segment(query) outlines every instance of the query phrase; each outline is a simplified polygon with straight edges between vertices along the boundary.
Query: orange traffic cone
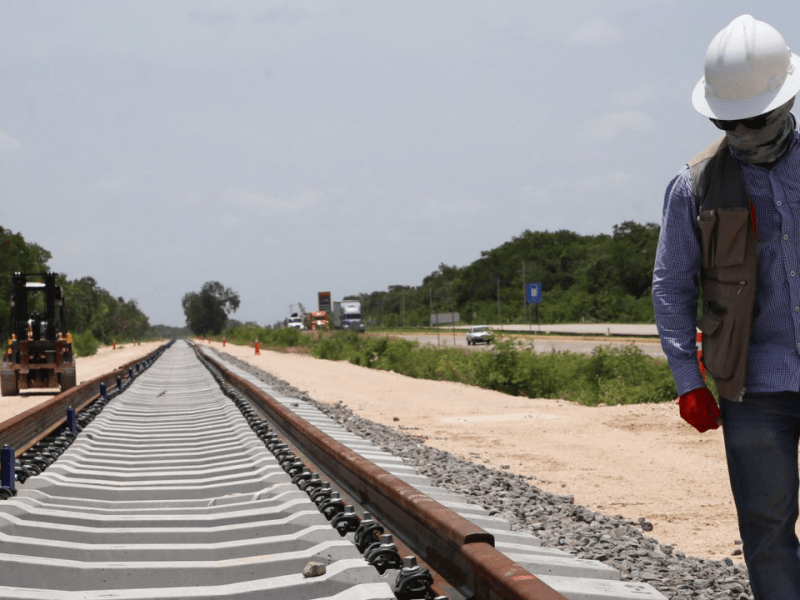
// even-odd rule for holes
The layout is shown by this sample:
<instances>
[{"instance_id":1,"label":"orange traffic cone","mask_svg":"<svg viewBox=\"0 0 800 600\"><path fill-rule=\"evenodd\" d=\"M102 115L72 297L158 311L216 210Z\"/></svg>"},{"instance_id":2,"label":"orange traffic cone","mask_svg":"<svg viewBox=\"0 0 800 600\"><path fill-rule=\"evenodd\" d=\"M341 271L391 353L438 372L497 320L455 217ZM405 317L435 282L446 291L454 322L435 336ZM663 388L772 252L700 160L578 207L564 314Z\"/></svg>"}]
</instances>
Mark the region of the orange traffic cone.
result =
<instances>
[{"instance_id":1,"label":"orange traffic cone","mask_svg":"<svg viewBox=\"0 0 800 600\"><path fill-rule=\"evenodd\" d=\"M226 340L224 336L223 337L222 344L224 348L226 344Z\"/></svg>"},{"instance_id":2,"label":"orange traffic cone","mask_svg":"<svg viewBox=\"0 0 800 600\"><path fill-rule=\"evenodd\" d=\"M255 343L255 355L260 355L260 348L258 340L256 340Z\"/></svg>"},{"instance_id":3,"label":"orange traffic cone","mask_svg":"<svg viewBox=\"0 0 800 600\"><path fill-rule=\"evenodd\" d=\"M113 343L112 350L115 350L116 347L115 340L114 338Z\"/></svg>"},{"instance_id":4,"label":"orange traffic cone","mask_svg":"<svg viewBox=\"0 0 800 600\"><path fill-rule=\"evenodd\" d=\"M702 332L696 334L696 341L700 346L697 353L699 369L702 376L705 382L706 376L706 372L704 364L702 359L703 355L702 348Z\"/></svg>"}]
</instances>

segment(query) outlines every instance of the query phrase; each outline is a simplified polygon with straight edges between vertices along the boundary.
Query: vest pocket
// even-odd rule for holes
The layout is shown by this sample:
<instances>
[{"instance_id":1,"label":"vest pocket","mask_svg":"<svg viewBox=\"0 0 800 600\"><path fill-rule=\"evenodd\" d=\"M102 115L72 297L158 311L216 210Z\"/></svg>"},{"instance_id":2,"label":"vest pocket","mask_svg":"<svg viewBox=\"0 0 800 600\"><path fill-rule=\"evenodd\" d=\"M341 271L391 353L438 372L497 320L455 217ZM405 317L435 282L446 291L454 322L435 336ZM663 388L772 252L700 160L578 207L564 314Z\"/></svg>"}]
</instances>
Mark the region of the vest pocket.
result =
<instances>
[{"instance_id":1,"label":"vest pocket","mask_svg":"<svg viewBox=\"0 0 800 600\"><path fill-rule=\"evenodd\" d=\"M750 225L748 209L733 208L721 211L717 214L718 224L716 233L715 266L722 267L740 265L744 263L748 229Z\"/></svg>"},{"instance_id":2,"label":"vest pocket","mask_svg":"<svg viewBox=\"0 0 800 600\"><path fill-rule=\"evenodd\" d=\"M717 211L713 209L702 211L698 216L697 220L698 226L701 231L702 257L702 263L704 267L709 268L713 267L714 263L715 235L714 236L717 220Z\"/></svg>"},{"instance_id":3,"label":"vest pocket","mask_svg":"<svg viewBox=\"0 0 800 600\"><path fill-rule=\"evenodd\" d=\"M698 216L697 223L701 233L702 259L704 268L737 266L744 264L749 223L749 210L742 208L735 207L722 210L714 209L703 210Z\"/></svg>"},{"instance_id":4,"label":"vest pocket","mask_svg":"<svg viewBox=\"0 0 800 600\"><path fill-rule=\"evenodd\" d=\"M736 308L747 281L720 281L706 277L703 292L703 315L698 321L697 326L703 334L703 362L706 368L713 376L728 379L733 376L746 340L733 339L736 329Z\"/></svg>"}]
</instances>

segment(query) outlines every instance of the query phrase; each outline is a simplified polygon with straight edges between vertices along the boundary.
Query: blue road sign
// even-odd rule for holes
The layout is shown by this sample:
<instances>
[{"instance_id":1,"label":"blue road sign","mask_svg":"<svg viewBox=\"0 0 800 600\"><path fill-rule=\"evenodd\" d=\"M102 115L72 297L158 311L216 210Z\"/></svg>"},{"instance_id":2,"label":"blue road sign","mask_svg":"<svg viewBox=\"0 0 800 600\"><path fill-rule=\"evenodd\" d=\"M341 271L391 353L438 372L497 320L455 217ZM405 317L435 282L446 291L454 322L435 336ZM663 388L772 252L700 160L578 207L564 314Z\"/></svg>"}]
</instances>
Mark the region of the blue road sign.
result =
<instances>
[{"instance_id":1,"label":"blue road sign","mask_svg":"<svg viewBox=\"0 0 800 600\"><path fill-rule=\"evenodd\" d=\"M526 283L526 304L542 303L541 302L542 283Z\"/></svg>"}]
</instances>

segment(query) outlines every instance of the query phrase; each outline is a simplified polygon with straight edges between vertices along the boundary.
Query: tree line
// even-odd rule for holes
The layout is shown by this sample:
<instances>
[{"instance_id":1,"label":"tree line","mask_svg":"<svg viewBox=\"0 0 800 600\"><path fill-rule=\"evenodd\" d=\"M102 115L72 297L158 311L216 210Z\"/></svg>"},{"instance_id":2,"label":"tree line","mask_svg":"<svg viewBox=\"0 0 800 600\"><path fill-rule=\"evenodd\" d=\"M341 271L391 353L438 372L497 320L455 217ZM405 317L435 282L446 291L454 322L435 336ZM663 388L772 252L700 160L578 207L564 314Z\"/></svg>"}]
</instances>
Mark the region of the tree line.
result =
<instances>
[{"instance_id":1,"label":"tree line","mask_svg":"<svg viewBox=\"0 0 800 600\"><path fill-rule=\"evenodd\" d=\"M524 283L537 282L542 283L541 303L537 309L540 323L594 322L618 322L653 323L654 319L651 297L651 281L660 226L654 223L639 224L630 220L613 227L613 234L581 235L566 230L537 232L527 230L498 247L482 253L479 259L464 268L442 264L417 286L393 285L386 290L354 295L362 299L362 311L369 325L390 327L430 325L430 313L459 312L461 324L536 323L536 306L525 308Z\"/></svg>"},{"instance_id":2,"label":"tree line","mask_svg":"<svg viewBox=\"0 0 800 600\"><path fill-rule=\"evenodd\" d=\"M125 340L142 339L155 334L150 325L148 318L137 305L137 301L114 296L91 277L69 280L65 274L57 274L57 284L63 288L67 313L67 327L73 338L80 336L91 346L97 343L108 344ZM21 234L13 232L0 226L0 328L5 346L10 325L10 302L12 291L13 272L42 273L51 271L47 264L52 258L52 254L38 244L26 241Z\"/></svg>"}]
</instances>

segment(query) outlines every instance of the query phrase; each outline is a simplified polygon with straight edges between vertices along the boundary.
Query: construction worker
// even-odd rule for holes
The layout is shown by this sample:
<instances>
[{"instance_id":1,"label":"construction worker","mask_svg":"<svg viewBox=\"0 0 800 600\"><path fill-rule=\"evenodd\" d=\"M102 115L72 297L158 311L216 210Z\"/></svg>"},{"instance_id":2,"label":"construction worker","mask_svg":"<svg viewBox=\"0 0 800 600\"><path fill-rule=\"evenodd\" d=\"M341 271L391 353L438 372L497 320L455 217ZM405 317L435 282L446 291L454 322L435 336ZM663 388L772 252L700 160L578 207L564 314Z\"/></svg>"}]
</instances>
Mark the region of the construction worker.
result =
<instances>
[{"instance_id":1,"label":"construction worker","mask_svg":"<svg viewBox=\"0 0 800 600\"><path fill-rule=\"evenodd\" d=\"M722 426L731 485L754 599L800 599L800 549L794 527L798 517L798 441L800 437L800 135L790 110L800 87L800 57L792 53L778 30L746 14L735 19L713 38L705 56L705 73L692 94L693 107L725 134L687 164L671 182L666 192L653 281L653 302L661 341L676 382L681 416L701 433ZM697 361L696 328L702 332L703 365L712 377L720 398L719 407L706 385ZM702 316L697 320L698 290L702 289Z\"/></svg>"}]
</instances>

